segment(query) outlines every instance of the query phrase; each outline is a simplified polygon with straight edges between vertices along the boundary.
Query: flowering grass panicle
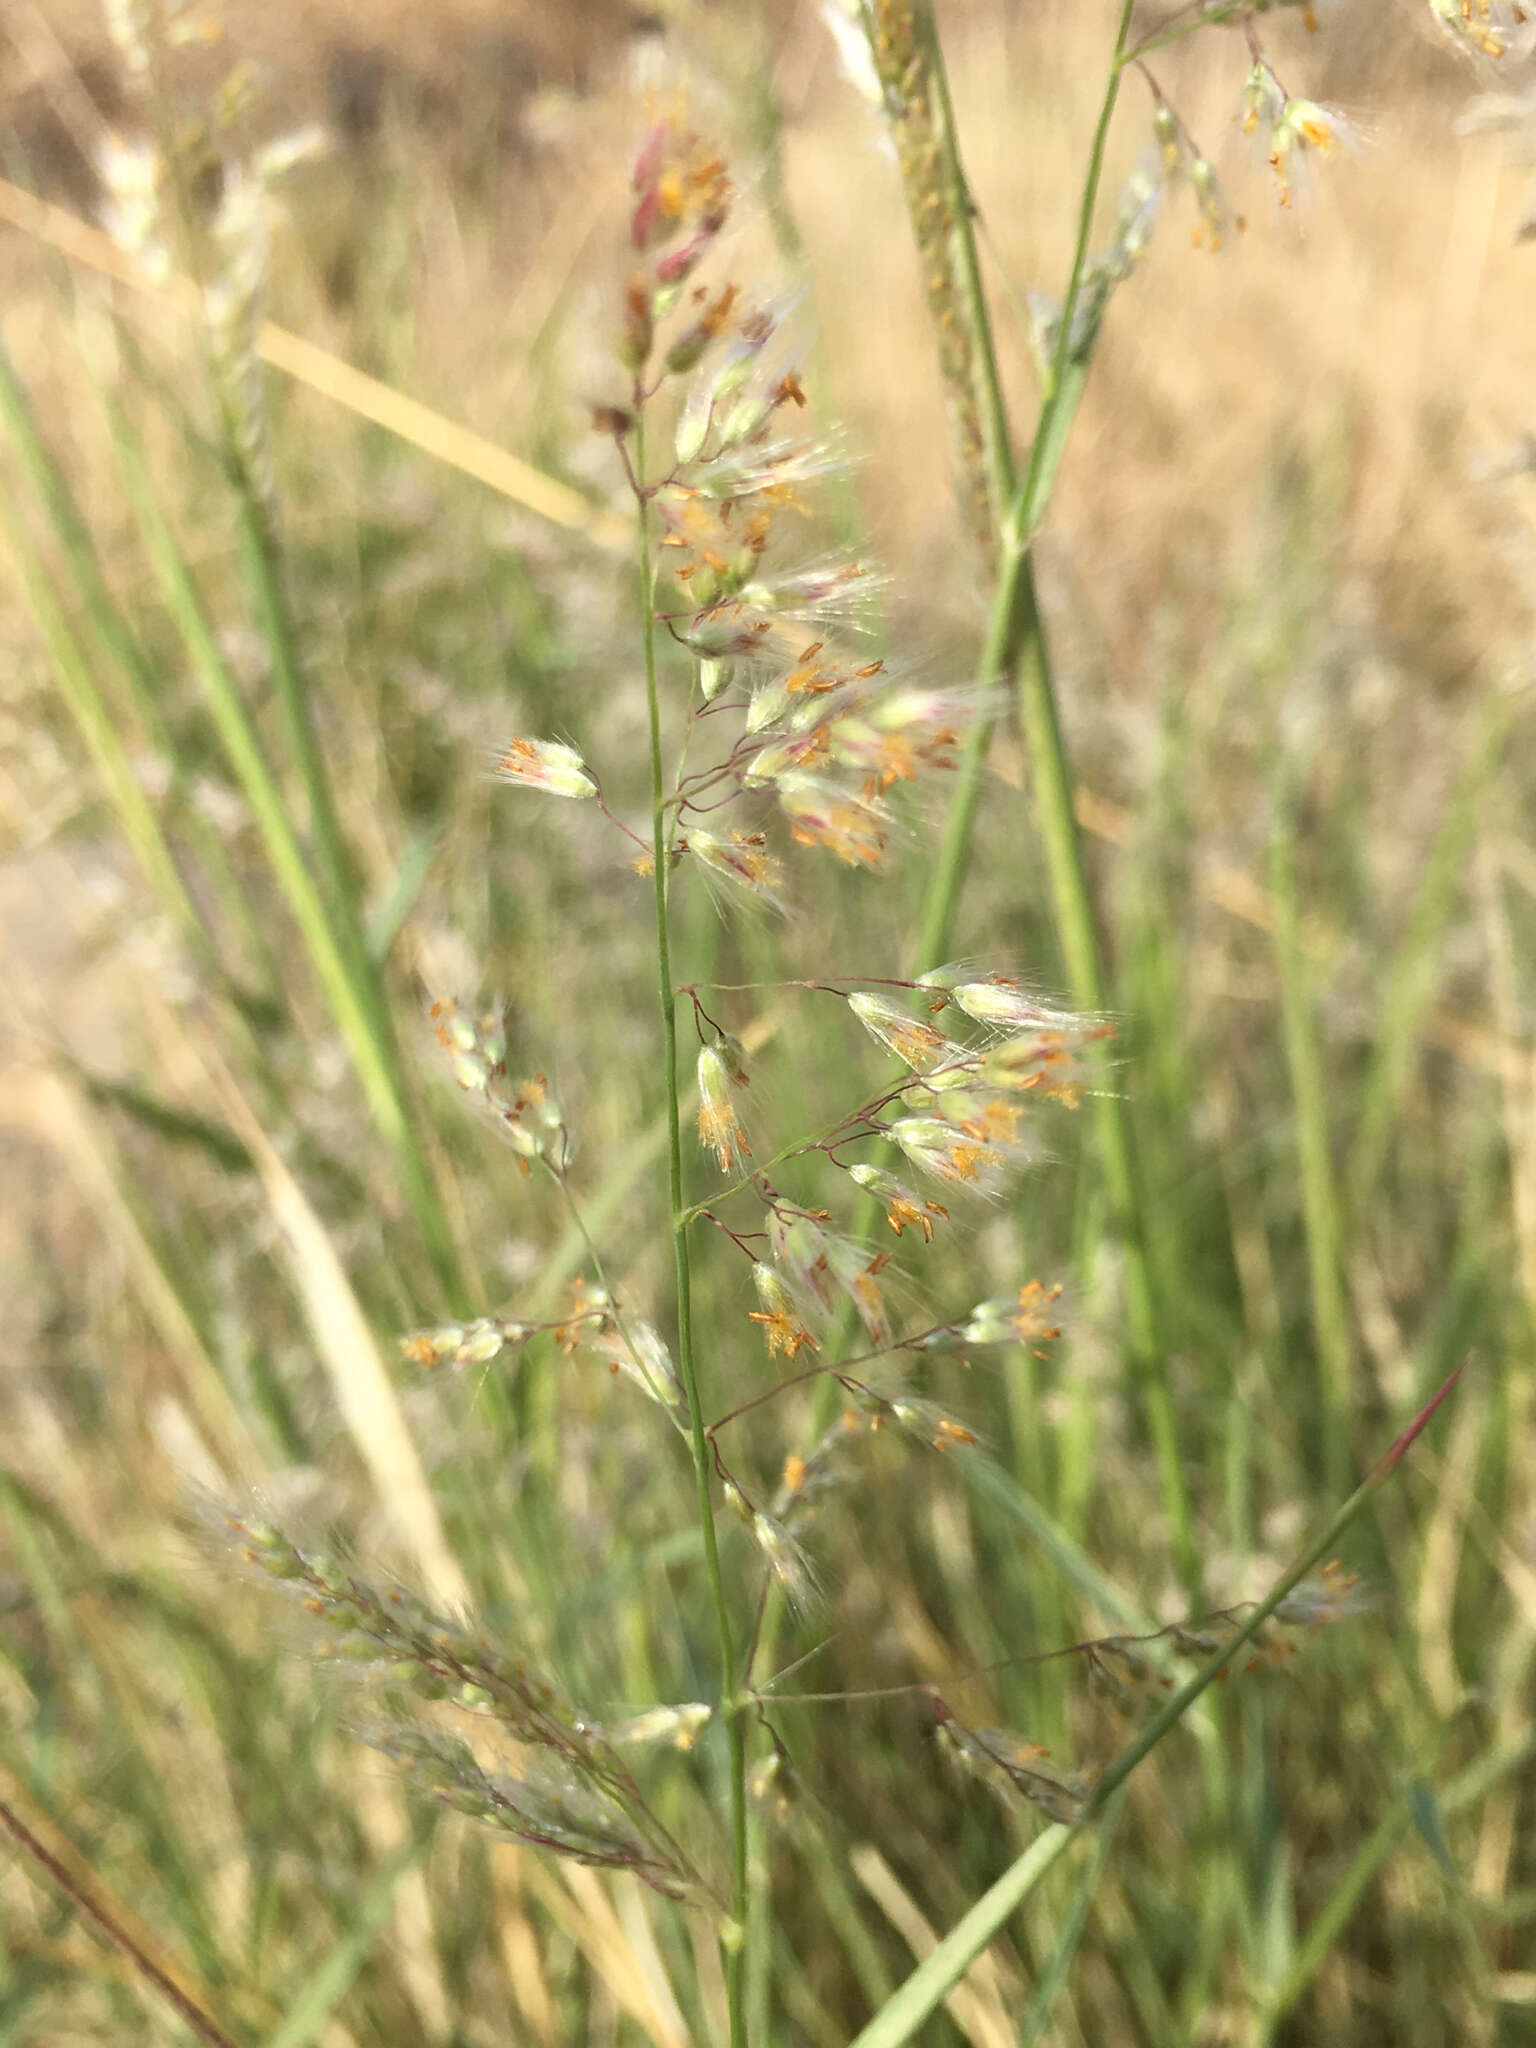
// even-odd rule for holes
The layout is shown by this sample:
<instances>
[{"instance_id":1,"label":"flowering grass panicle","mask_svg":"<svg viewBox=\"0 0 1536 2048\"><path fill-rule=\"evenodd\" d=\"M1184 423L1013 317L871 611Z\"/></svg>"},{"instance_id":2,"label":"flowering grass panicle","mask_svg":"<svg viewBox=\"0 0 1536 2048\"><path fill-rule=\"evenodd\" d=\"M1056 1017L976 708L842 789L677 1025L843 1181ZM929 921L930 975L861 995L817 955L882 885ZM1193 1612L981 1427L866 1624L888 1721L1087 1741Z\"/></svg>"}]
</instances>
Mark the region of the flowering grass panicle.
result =
<instances>
[{"instance_id":1,"label":"flowering grass panicle","mask_svg":"<svg viewBox=\"0 0 1536 2048\"><path fill-rule=\"evenodd\" d=\"M690 1861L651 1811L614 1745L648 1738L628 1728L610 1732L579 1712L548 1677L472 1628L434 1611L402 1584L379 1585L326 1550L296 1541L273 1523L256 1516L229 1515L225 1524L246 1565L297 1603L319 1637L319 1655L392 1695L391 1717L365 1725L365 1738L406 1767L412 1780L442 1803L529 1844L569 1855L577 1861L632 1871L656 1889L678 1899L702 1896L701 1882ZM469 1738L441 1719L426 1718L433 1708L464 1717L468 1728L490 1726L506 1756L498 1768L484 1766ZM693 1732L701 1723L698 1707L659 1710L653 1728Z\"/></svg>"},{"instance_id":2,"label":"flowering grass panicle","mask_svg":"<svg viewBox=\"0 0 1536 2048\"><path fill-rule=\"evenodd\" d=\"M804 1813L791 1751L768 1717L793 1696L753 1671L838 1595L827 1504L853 1498L874 1439L1014 1483L986 1461L985 1431L944 1398L958 1361L988 1353L997 1377L1047 1356L1061 1332L1062 1285L1037 1276L971 1278L956 1307L932 1308L918 1268L937 1244L959 1259L975 1203L997 1201L1044 1154L1052 1123L1104 1089L1110 1023L1093 995L1077 1010L1044 1000L1016 975L942 957L942 935L922 943L937 964L907 978L823 971L811 979L749 984L680 979L678 893L703 884L788 914L806 848L865 871L889 867L902 790L948 774L996 708L996 688L938 686L873 653L860 628L878 582L865 562L819 556L804 540L830 447L805 431L811 402L782 300L712 273L735 200L723 157L673 114L654 121L632 163L612 394L593 413L633 497L649 766L649 837L617 816L626 764L545 736L504 741L492 770L514 804L533 791L595 806L648 886L654 921L668 1261L610 1280L567 1115L534 1062L511 1064L503 1020L445 998L431 1021L455 1083L567 1215L585 1257L556 1319L510 1310L447 1316L405 1337L402 1357L417 1368L509 1372L538 1346L553 1373L582 1357L606 1366L615 1394L661 1408L661 1469L687 1453L697 1534L676 1577L691 1670L711 1664L700 1699L589 1712L524 1658L250 1517L231 1521L249 1565L295 1598L324 1637L326 1656L390 1684L396 1705L367 1735L436 1801L522 1843L621 1872L716 1916L732 2048L746 2048L750 1789L770 1814ZM1069 1771L1022 1735L961 1716L949 1699L968 1679L912 1680L944 1745L966 1770L1069 1831L1091 1822L1118 1779L1216 1676L1284 1662L1299 1635L1355 1609L1354 1584L1335 1570L1309 1580L1315 1548L1267 1603L1005 1660L1076 1659L1090 1694L1141 1730L1119 1755ZM1219 242L1227 217L1207 159L1154 85L1153 146L1126 186L1109 249L1076 267L1046 350L1089 350L1112 288L1137 260L1170 185L1191 186L1201 240ZM869 1072L820 1128L774 1134L751 1091L759 1041L739 1012L765 992L819 1006ZM883 91L901 113L903 169L914 189L962 196L941 173L942 87L926 14L878 5L865 18ZM712 1761L699 1783L724 1783L719 1838L680 1846L628 1759L638 1750L676 1762L698 1746ZM1305 153L1327 154L1343 125L1323 107L1287 95L1255 42L1248 101L1279 178ZM935 305L962 305L955 220L938 218L922 246ZM984 437L974 356L957 349L947 368L971 454ZM741 1317L704 1333L702 1307L732 1293L698 1284L705 1256L735 1268ZM992 509L973 479L975 521L992 545ZM684 1092L696 1083L691 1159Z\"/></svg>"}]
</instances>

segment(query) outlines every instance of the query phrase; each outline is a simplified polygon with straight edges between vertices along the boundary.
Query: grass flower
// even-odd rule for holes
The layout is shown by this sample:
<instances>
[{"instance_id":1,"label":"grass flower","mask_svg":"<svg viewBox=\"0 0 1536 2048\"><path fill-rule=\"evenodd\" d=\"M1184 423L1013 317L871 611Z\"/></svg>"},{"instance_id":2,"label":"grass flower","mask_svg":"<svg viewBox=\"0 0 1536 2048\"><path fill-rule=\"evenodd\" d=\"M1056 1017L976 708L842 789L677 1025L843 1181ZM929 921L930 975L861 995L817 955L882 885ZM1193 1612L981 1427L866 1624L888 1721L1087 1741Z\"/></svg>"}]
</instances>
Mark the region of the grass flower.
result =
<instances>
[{"instance_id":1,"label":"grass flower","mask_svg":"<svg viewBox=\"0 0 1536 2048\"><path fill-rule=\"evenodd\" d=\"M883 995L859 992L848 996L848 1007L876 1040L914 1071L925 1073L938 1066L953 1064L962 1057L960 1049L929 1023L914 1018L897 1003Z\"/></svg>"},{"instance_id":2,"label":"grass flower","mask_svg":"<svg viewBox=\"0 0 1536 2048\"><path fill-rule=\"evenodd\" d=\"M814 1352L820 1348L801 1317L798 1298L784 1278L773 1266L757 1260L753 1268L753 1279L762 1308L750 1313L750 1320L761 1325L772 1357L782 1352L792 1362L803 1348Z\"/></svg>"},{"instance_id":3,"label":"grass flower","mask_svg":"<svg viewBox=\"0 0 1536 2048\"><path fill-rule=\"evenodd\" d=\"M884 1169L869 1163L857 1163L849 1169L850 1177L861 1187L876 1197L884 1206L888 1224L898 1239L909 1226L920 1231L926 1244L932 1244L936 1219L947 1219L948 1211L941 1205L923 1197Z\"/></svg>"},{"instance_id":4,"label":"grass flower","mask_svg":"<svg viewBox=\"0 0 1536 2048\"><path fill-rule=\"evenodd\" d=\"M719 1044L701 1048L697 1064L697 1082L699 1095L698 1128L701 1145L713 1152L722 1173L740 1172L751 1153L731 1095L733 1075Z\"/></svg>"},{"instance_id":5,"label":"grass flower","mask_svg":"<svg viewBox=\"0 0 1536 2048\"><path fill-rule=\"evenodd\" d=\"M494 763L493 772L500 779L568 798L582 799L597 795L597 785L578 753L564 743L521 738L511 741Z\"/></svg>"}]
</instances>

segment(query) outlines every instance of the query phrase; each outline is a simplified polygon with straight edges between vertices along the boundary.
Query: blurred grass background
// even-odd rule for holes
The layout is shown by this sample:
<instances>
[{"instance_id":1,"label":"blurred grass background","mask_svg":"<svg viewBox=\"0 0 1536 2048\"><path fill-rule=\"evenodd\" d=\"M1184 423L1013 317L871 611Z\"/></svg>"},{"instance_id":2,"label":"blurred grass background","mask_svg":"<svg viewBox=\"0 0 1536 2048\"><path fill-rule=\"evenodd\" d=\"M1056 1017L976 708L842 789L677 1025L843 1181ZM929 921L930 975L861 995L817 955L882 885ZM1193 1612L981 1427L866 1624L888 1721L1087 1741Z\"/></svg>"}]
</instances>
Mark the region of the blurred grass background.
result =
<instances>
[{"instance_id":1,"label":"blurred grass background","mask_svg":"<svg viewBox=\"0 0 1536 2048\"><path fill-rule=\"evenodd\" d=\"M391 1362L394 1334L446 1309L552 1308L575 1263L560 1218L461 1111L424 1054L429 995L507 995L515 1057L548 1070L581 1133L583 1195L637 1301L665 1300L645 893L586 815L490 786L486 752L517 730L560 734L591 754L621 812L643 800L643 704L611 456L585 409L611 393L626 169L648 81L681 68L760 220L736 266L806 294L813 408L860 460L826 532L884 565L883 642L949 678L976 658L981 600L956 522L932 346L895 179L809 8L338 9L227 6L223 47L260 64L274 125L321 117L336 145L289 183L270 312L284 327L572 487L563 526L287 375L269 376L281 550L244 524L215 440L193 331L167 298L107 283L45 235L3 230L4 532L15 574L0 586L0 1277L10 1333L0 1394L0 1775L14 1810L61 1829L242 2043L713 2042L723 2034L712 1937L652 1898L417 1814L257 1598L199 1557L184 1535L189 1482L223 1494L265 1483L542 1656L599 1713L708 1694L711 1664L682 1457L616 1385L536 1349L507 1380L414 1383ZM1177 210L1114 305L1039 553L1144 1170L1181 1438L1212 1604L1250 1598L1457 1361L1473 1368L1350 1555L1380 1603L1280 1672L1236 1681L1134 1780L1113 1841L1059 1870L922 2038L936 2042L1535 2041L1532 1672L1536 1601L1532 1380L1536 1269L1533 810L1527 196L1510 137L1463 119L1500 76L1455 60L1407 2L1264 25L1291 89L1359 111L1373 142L1282 218L1236 134L1242 39L1216 32L1153 67L1248 219L1217 259L1193 250ZM1062 1113L1016 1202L967 1216L919 1270L944 1309L1033 1271L1070 1281L1064 1344L940 1386L986 1438L989 1466L879 1454L826 1517L819 1689L935 1679L1182 1610L1134 1392L1086 1122ZM841 2043L1035 1827L943 1770L920 1701L781 1710L804 1796L771 1845L776 1926L753 1950L761 2040ZM1105 6L973 4L944 24L1017 417L1031 416L1032 375L1009 293L1059 287L1110 28ZM27 2044L190 2037L29 1865L0 1868L0 2040ZM915 815L902 872L876 882L798 863L792 924L738 927L689 898L680 955L687 979L894 972L910 939L933 818ZM8 178L84 218L95 136L124 106L92 11L23 0L5 19L0 86ZM954 948L1063 986L1019 748L999 739ZM813 1006L772 1001L753 1119L785 1139L870 1091L867 1049ZM1125 1734L1073 1666L1044 1664L966 1687L965 1707L1088 1763ZM705 1273L711 1384L734 1393L766 1383L733 1265ZM709 1854L712 1749L674 1770L667 1817ZM804 1419L775 1406L743 1433L748 1466L770 1476ZM301 737L310 728L334 796L341 855L328 869ZM241 719L275 769L265 798L230 746ZM1112 157L1127 168L1146 130L1131 78Z\"/></svg>"}]
</instances>

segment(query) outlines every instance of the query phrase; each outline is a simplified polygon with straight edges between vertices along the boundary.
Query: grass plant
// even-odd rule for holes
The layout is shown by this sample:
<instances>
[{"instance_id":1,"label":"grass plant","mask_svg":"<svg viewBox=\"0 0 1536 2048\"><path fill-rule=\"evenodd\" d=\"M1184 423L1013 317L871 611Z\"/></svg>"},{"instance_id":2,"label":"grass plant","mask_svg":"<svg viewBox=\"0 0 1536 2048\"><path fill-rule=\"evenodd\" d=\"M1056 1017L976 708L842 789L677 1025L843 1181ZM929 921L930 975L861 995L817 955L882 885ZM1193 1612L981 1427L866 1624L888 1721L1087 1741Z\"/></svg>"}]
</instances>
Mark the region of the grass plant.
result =
<instances>
[{"instance_id":1,"label":"grass plant","mask_svg":"<svg viewBox=\"0 0 1536 2048\"><path fill-rule=\"evenodd\" d=\"M1327 461L1268 459L1209 606L1179 583L1145 625L1154 702L1116 723L1114 632L1093 643L1060 556L1130 299L1157 295L1153 221L1181 208L1208 267L1238 230L1192 104L1218 75L1284 217L1351 138L1318 84L1348 32L1305 7L1104 5L1026 39L1040 96L1071 42L1057 296L1013 294L998 251L975 69L1020 31L879 0L838 14L908 219L955 482L949 564L871 575L850 481L783 274L835 208L776 82L726 81L713 110L652 96L624 191L593 178L580 295L513 309L541 393L552 332L569 430L528 436L545 472L265 318L272 196L302 152L255 142L242 75L187 83L171 16L146 0L113 17L145 150L116 154L117 253L26 194L4 210L69 253L0 353L3 515L38 728L66 757L59 903L87 924L102 862L134 945L96 942L115 974L91 999L14 977L4 1014L29 1149L68 1168L15 1250L17 1363L4 1397L0 1796L0 2039L667 2044L1516 2040L1527 2006L1536 1584L1529 1553L1536 1132L1529 1039L1528 692L1485 622L1443 636L1474 651L1455 678L1401 653L1391 594L1350 624ZM1432 9L1478 64L1517 66L1525 25L1491 4ZM756 137L779 255L757 234L713 125ZM342 353L393 362L411 323L360 293ZM355 443L264 377L265 362L373 423ZM420 450L454 467L423 511ZM386 205L408 205L408 126ZM117 278L107 321L82 265ZM373 246L412 246L403 212Z\"/></svg>"}]
</instances>

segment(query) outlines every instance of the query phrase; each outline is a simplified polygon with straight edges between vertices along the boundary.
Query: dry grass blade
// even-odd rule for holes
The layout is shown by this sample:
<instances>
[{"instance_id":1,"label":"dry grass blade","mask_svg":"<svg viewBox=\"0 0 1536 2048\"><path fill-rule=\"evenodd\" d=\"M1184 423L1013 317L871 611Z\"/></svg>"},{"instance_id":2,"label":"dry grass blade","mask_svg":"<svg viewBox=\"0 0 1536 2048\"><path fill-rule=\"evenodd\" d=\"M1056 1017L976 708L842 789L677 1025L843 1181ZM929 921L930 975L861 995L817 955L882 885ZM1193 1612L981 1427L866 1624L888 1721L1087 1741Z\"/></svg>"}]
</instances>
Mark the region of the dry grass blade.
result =
<instances>
[{"instance_id":1,"label":"dry grass blade","mask_svg":"<svg viewBox=\"0 0 1536 2048\"><path fill-rule=\"evenodd\" d=\"M88 1862L28 1794L12 1773L0 1764L0 1831L7 1835L34 1870L44 1873L102 1938L126 1957L134 1973L164 1999L207 2048L236 2048L232 2038L212 2016L207 1993L165 1954L159 1942L120 1899L114 1896Z\"/></svg>"},{"instance_id":2,"label":"dry grass blade","mask_svg":"<svg viewBox=\"0 0 1536 2048\"><path fill-rule=\"evenodd\" d=\"M257 337L257 353L273 368L556 525L582 534L603 549L620 550L629 544L630 526L625 518L592 505L582 494L431 408L271 321L262 324ZM108 236L63 208L41 200L0 178L0 218L74 263L141 292L150 289L141 273ZM196 291L186 279L178 279L154 292L185 312L195 309Z\"/></svg>"}]
</instances>

